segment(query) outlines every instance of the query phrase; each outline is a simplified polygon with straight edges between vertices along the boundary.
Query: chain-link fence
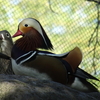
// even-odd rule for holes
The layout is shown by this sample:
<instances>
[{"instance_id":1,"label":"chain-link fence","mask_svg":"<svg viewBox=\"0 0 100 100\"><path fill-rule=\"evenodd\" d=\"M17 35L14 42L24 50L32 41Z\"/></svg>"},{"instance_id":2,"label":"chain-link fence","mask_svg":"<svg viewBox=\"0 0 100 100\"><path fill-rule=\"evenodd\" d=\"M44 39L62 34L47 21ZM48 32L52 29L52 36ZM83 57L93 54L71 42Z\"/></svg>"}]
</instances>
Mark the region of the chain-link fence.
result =
<instances>
[{"instance_id":1,"label":"chain-link fence","mask_svg":"<svg viewBox=\"0 0 100 100\"><path fill-rule=\"evenodd\" d=\"M0 0L0 30L7 30L12 34L14 34L16 32L18 24L22 19L30 17L35 18L40 21L40 22L51 40L54 46L54 50L51 52L58 53L62 53L67 52L77 46L82 50L83 54L83 59L81 64L80 65L81 68L85 70L89 73L99 78L100 78L99 73L100 75L100 45L99 25L100 23L99 16L100 10L99 12L100 5L99 0L93 0L95 1L90 0L86 1L87 0L3 0L5 1ZM99 83L100 82L96 83L99 84Z\"/></svg>"}]
</instances>

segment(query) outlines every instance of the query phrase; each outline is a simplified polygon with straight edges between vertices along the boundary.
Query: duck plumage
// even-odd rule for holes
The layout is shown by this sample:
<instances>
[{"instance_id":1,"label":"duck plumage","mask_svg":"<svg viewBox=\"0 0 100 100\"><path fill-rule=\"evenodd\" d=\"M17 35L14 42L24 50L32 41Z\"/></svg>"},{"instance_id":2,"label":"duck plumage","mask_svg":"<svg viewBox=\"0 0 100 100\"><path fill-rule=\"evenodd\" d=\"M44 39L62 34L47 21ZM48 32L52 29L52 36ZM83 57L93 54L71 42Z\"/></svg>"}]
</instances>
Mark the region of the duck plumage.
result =
<instances>
[{"instance_id":1,"label":"duck plumage","mask_svg":"<svg viewBox=\"0 0 100 100\"><path fill-rule=\"evenodd\" d=\"M96 80L97 79L86 72L85 73L86 75L84 76L84 71L79 68L78 67L82 60L82 54L81 50L77 47L76 47L72 50L63 54L56 54L46 51L37 50L40 48L41 49L45 49L49 50L53 49L53 46L51 42L43 28L40 23L40 22L35 19L31 18L27 18L25 19L19 23L17 32L11 37L16 37L20 35L22 36L21 38L16 41L12 49L11 55L12 59L12 64L15 74L26 75L39 78L40 79L46 79L61 83L66 85L66 84L70 86L74 83L76 77L80 79L78 80L82 83L86 83L87 82L87 84L81 84L88 89L85 90L84 89L83 87L82 90L80 86L80 91L81 90L84 91L90 91L89 89L90 88L92 87L94 89L90 90L93 91L98 91L93 85L88 88L88 86L90 83L88 85L87 79L86 81L87 77L91 77L88 79L92 79ZM75 86L73 85L73 87L77 87ZM80 80L83 79L82 81ZM83 74L81 74L82 72ZM79 76L81 77L78 77Z\"/></svg>"},{"instance_id":2,"label":"duck plumage","mask_svg":"<svg viewBox=\"0 0 100 100\"><path fill-rule=\"evenodd\" d=\"M12 71L12 66L10 58L11 56L11 51L13 46L13 42L10 34L7 30L2 30L4 31L0 31L0 49L1 49L0 53L1 51L0 56L0 73L9 74L14 74L13 69Z\"/></svg>"}]
</instances>

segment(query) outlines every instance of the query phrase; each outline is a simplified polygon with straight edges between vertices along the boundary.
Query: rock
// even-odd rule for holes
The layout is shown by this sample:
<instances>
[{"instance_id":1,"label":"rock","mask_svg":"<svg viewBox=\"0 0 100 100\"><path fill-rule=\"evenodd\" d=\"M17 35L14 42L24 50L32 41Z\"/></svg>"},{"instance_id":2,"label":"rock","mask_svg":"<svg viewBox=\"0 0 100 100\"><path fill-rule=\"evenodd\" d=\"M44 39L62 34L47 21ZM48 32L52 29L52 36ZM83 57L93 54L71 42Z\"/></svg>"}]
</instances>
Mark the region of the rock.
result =
<instances>
[{"instance_id":1,"label":"rock","mask_svg":"<svg viewBox=\"0 0 100 100\"><path fill-rule=\"evenodd\" d=\"M85 93L77 91L71 88L66 86L59 83L54 82L50 81L42 80L38 80L34 78L27 76L8 75L2 75L1 73L0 78L0 100L100 100L100 93L95 93L97 92L91 93Z\"/></svg>"}]
</instances>

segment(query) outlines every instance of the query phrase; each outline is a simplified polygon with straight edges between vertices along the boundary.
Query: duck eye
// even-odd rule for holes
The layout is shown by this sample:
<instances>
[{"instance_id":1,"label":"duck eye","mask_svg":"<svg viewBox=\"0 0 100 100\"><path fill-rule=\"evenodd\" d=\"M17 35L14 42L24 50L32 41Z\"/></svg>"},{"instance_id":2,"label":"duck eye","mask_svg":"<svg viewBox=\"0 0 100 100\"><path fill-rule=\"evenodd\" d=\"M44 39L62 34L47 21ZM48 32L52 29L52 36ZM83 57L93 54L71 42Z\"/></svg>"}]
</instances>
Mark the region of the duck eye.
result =
<instances>
[{"instance_id":1,"label":"duck eye","mask_svg":"<svg viewBox=\"0 0 100 100\"><path fill-rule=\"evenodd\" d=\"M7 35L5 36L10 37L8 33L5 34Z\"/></svg>"},{"instance_id":2,"label":"duck eye","mask_svg":"<svg viewBox=\"0 0 100 100\"><path fill-rule=\"evenodd\" d=\"M28 27L28 24L25 24L25 27Z\"/></svg>"}]
</instances>

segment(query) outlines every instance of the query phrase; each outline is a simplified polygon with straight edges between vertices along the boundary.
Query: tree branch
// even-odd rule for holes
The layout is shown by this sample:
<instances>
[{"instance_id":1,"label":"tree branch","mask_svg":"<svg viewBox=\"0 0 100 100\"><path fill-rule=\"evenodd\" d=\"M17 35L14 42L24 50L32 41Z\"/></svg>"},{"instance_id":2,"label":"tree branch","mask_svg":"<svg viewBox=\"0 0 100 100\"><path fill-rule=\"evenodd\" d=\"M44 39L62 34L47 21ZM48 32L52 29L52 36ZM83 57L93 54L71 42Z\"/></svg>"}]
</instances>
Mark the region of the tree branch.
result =
<instances>
[{"instance_id":1,"label":"tree branch","mask_svg":"<svg viewBox=\"0 0 100 100\"><path fill-rule=\"evenodd\" d=\"M48 0L50 10L54 13L57 14L59 14L53 10L51 4L51 0Z\"/></svg>"},{"instance_id":2,"label":"tree branch","mask_svg":"<svg viewBox=\"0 0 100 100\"><path fill-rule=\"evenodd\" d=\"M94 67L95 73L96 75L96 70L95 66L96 66L95 60L96 56L96 51L98 44L100 46L98 38L100 37L98 35L99 33L100 20L100 14L99 7L100 5L98 4L96 4L97 10L97 24L95 28L93 33L91 34L91 38L90 36L88 47L89 46L94 42L95 42L94 45L93 49L88 53L93 52L93 59L92 62L93 60L92 65ZM92 1L93 1L94 0L92 0Z\"/></svg>"},{"instance_id":3,"label":"tree branch","mask_svg":"<svg viewBox=\"0 0 100 100\"><path fill-rule=\"evenodd\" d=\"M100 4L100 0L85 0L91 2L96 2L94 3Z\"/></svg>"}]
</instances>

